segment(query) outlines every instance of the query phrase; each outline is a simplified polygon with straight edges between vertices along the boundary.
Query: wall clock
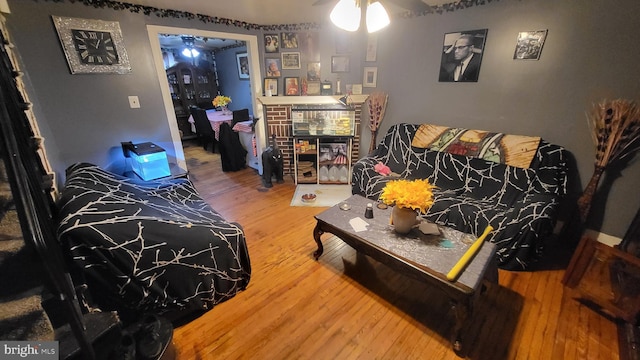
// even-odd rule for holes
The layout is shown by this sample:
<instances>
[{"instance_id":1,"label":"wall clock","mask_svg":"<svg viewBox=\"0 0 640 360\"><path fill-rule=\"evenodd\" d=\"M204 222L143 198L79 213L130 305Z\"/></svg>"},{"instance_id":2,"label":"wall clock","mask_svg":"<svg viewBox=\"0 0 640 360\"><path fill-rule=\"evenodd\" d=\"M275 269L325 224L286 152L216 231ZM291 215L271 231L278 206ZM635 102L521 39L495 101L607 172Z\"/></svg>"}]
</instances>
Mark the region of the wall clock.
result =
<instances>
[{"instance_id":1,"label":"wall clock","mask_svg":"<svg viewBox=\"0 0 640 360\"><path fill-rule=\"evenodd\" d=\"M124 44L119 22L52 16L60 40L71 72L73 74L107 73L126 74L131 72L131 68Z\"/></svg>"}]
</instances>

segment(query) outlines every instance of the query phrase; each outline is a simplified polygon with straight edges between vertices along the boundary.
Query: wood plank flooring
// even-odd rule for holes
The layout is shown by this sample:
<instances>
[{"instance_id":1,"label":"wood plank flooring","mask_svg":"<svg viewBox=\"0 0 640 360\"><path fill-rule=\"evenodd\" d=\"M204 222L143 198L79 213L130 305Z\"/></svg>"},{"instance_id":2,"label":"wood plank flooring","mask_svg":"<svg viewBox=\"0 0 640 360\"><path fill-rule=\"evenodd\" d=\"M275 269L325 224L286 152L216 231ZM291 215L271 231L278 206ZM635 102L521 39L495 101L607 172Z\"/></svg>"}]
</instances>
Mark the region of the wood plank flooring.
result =
<instances>
[{"instance_id":1,"label":"wood plank flooring","mask_svg":"<svg viewBox=\"0 0 640 360\"><path fill-rule=\"evenodd\" d=\"M245 229L252 267L252 277L247 290L175 330L174 341L179 359L458 359L449 343L453 322L448 301L432 289L400 274L369 258L358 254L339 239L329 234L323 235L324 253L316 262L311 255L316 248L312 233L315 223L313 216L327 208L289 206L295 187L291 177L267 190L262 187L259 175L252 169L222 173L219 154L213 154L192 143L185 143L185 154L191 179L207 202L227 219L241 224ZM616 324L574 300L560 282L571 253L567 246L553 246L548 257L535 271L519 272L500 271L499 286L491 286L476 305L472 322L465 333L469 359L615 359L619 358Z\"/></svg>"}]
</instances>

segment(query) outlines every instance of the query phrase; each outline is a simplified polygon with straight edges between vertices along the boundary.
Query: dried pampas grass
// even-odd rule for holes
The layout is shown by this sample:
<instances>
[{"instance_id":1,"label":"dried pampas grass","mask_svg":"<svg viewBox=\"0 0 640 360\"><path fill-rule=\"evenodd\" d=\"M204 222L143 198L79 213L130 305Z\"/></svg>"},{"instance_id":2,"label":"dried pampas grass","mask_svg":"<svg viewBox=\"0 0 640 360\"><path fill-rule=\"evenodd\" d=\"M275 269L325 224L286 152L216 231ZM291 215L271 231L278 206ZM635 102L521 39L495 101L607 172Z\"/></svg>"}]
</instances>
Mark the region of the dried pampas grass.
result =
<instances>
[{"instance_id":1,"label":"dried pampas grass","mask_svg":"<svg viewBox=\"0 0 640 360\"><path fill-rule=\"evenodd\" d=\"M369 152L370 153L375 149L377 133L379 126L383 119L385 114L388 98L388 94L381 92L374 92L368 96L366 101L368 105L369 113L369 127L372 134Z\"/></svg>"},{"instance_id":2,"label":"dried pampas grass","mask_svg":"<svg viewBox=\"0 0 640 360\"><path fill-rule=\"evenodd\" d=\"M595 104L587 118L596 150L593 176L578 201L578 206L582 223L586 222L589 212L593 196L597 188L601 175L608 166L634 155L640 148L640 109L634 100L618 99Z\"/></svg>"}]
</instances>

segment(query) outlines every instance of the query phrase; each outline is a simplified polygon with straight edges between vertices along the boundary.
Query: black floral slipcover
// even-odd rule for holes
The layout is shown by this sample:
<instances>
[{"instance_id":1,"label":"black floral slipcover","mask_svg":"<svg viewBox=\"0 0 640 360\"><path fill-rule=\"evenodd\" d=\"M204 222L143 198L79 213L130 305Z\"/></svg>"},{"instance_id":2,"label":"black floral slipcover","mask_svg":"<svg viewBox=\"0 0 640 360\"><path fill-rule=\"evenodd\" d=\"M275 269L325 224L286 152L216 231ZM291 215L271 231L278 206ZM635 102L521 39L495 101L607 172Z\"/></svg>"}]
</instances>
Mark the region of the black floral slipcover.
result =
<instances>
[{"instance_id":1,"label":"black floral slipcover","mask_svg":"<svg viewBox=\"0 0 640 360\"><path fill-rule=\"evenodd\" d=\"M170 311L184 312L208 310L217 304L231 298L248 285L251 273L250 261L243 231L239 225L225 220L201 198L191 182L187 178L150 181L146 182L121 176L101 169L94 165L83 163L68 167L66 183L59 202L59 218L58 235L63 247L67 249L74 264L90 282L119 305L130 310L152 311L158 313Z\"/></svg>"},{"instance_id":2,"label":"black floral slipcover","mask_svg":"<svg viewBox=\"0 0 640 360\"><path fill-rule=\"evenodd\" d=\"M391 171L406 179L426 178L437 187L434 191L434 204L423 217L436 223L479 236L489 224L494 228L488 239L497 245L497 258L500 268L512 270L523 270L541 257L543 250L543 240L553 232L560 200L566 192L567 178L566 149L542 140L528 169L520 168L476 158L419 148L411 146L413 137L420 124L396 124L391 127L383 140L372 153L354 164L352 176L352 192L374 200L378 199L387 181L396 177L379 175L373 168L379 162L389 166Z\"/></svg>"}]
</instances>

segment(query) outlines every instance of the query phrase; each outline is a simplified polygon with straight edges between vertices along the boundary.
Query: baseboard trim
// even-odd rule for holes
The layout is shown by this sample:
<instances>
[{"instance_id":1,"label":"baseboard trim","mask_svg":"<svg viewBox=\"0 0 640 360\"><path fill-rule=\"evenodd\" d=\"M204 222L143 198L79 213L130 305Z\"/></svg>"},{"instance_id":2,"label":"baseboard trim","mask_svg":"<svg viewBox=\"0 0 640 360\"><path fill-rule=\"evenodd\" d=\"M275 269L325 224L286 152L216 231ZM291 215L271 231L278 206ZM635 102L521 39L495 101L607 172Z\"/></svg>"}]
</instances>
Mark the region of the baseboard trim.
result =
<instances>
[{"instance_id":1,"label":"baseboard trim","mask_svg":"<svg viewBox=\"0 0 640 360\"><path fill-rule=\"evenodd\" d=\"M586 229L583 235L596 240L601 243L605 244L612 247L619 244L623 239L594 230L590 229ZM553 232L554 235L559 235L562 231L565 224L563 221L557 221L556 225Z\"/></svg>"}]
</instances>

